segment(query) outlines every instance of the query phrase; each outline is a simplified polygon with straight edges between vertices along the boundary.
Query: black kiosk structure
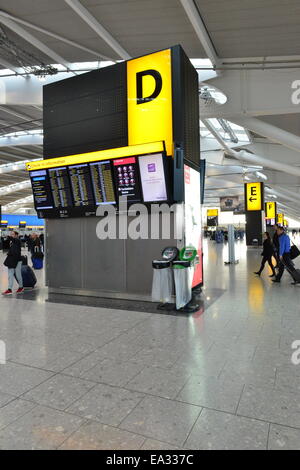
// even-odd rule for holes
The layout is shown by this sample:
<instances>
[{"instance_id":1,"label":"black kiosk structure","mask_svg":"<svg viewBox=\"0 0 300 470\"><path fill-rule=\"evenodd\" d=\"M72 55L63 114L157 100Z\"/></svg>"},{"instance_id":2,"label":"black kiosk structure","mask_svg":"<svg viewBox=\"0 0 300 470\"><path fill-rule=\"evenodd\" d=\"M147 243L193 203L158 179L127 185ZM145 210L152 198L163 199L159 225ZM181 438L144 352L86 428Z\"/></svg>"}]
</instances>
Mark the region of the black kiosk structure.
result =
<instances>
[{"instance_id":1,"label":"black kiosk structure","mask_svg":"<svg viewBox=\"0 0 300 470\"><path fill-rule=\"evenodd\" d=\"M152 260L167 246L195 246L198 252L192 287L201 286L203 282L200 165L198 74L180 46L173 47L44 86L44 159L26 164L32 183L35 207L39 217L46 219L46 283L50 292L69 294L145 300L151 300L152 272ZM166 213L169 217L169 233L163 223Z\"/></svg>"}]
</instances>

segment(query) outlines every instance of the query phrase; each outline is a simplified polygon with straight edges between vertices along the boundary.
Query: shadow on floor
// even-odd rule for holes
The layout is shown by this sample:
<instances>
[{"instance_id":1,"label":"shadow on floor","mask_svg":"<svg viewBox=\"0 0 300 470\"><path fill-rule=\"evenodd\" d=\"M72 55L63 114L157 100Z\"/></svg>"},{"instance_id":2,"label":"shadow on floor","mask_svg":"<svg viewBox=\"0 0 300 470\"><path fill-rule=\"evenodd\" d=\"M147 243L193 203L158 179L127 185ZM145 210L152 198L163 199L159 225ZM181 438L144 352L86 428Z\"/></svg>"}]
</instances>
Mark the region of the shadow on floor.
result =
<instances>
[{"instance_id":1,"label":"shadow on floor","mask_svg":"<svg viewBox=\"0 0 300 470\"><path fill-rule=\"evenodd\" d=\"M47 288L43 289L36 289L25 293L22 297L23 300L27 300L43 302L47 302L63 304L80 305L90 307L106 308L120 310L133 311L156 314L161 314L175 316L189 316L202 313L224 294L225 290L214 288L205 288L202 293L195 296L193 300L196 302L199 307L196 312L187 313L178 311L175 311L175 304L167 304L165 309L158 308L159 304L157 303L143 301L95 297L48 293Z\"/></svg>"}]
</instances>

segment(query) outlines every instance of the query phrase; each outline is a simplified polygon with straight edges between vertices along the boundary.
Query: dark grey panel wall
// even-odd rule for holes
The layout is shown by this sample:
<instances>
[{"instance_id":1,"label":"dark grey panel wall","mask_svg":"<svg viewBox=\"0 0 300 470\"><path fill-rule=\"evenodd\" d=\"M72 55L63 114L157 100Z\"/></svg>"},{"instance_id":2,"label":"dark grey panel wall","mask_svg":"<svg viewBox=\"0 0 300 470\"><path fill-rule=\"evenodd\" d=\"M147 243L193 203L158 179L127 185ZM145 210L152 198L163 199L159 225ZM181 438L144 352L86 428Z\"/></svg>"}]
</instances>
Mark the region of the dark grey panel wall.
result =
<instances>
[{"instance_id":1,"label":"dark grey panel wall","mask_svg":"<svg viewBox=\"0 0 300 470\"><path fill-rule=\"evenodd\" d=\"M57 289L66 288L97 292L101 295L101 291L119 294L132 294L151 295L152 279L152 260L160 257L163 248L170 245L176 245L174 238L167 240L99 240L96 235L96 226L100 219L95 217L90 218L57 220L48 220L47 225L47 283L49 287ZM129 216L128 223L133 219Z\"/></svg>"},{"instance_id":2,"label":"dark grey panel wall","mask_svg":"<svg viewBox=\"0 0 300 470\"><path fill-rule=\"evenodd\" d=\"M50 287L79 287L81 284L81 272L82 268L81 261L81 246L82 240L81 227L77 219L59 220L52 220L47 222L47 229L46 233L47 239L47 282Z\"/></svg>"},{"instance_id":3,"label":"dark grey panel wall","mask_svg":"<svg viewBox=\"0 0 300 470\"><path fill-rule=\"evenodd\" d=\"M126 271L124 251L125 251L125 240L99 240L96 235L96 228L99 218L80 219L81 221L83 235L82 258L82 271L83 273L82 288L87 289L123 292L126 292Z\"/></svg>"},{"instance_id":4,"label":"dark grey panel wall","mask_svg":"<svg viewBox=\"0 0 300 470\"><path fill-rule=\"evenodd\" d=\"M44 158L51 158L128 145L127 116L127 87L126 62L118 64L47 85L43 88L44 112Z\"/></svg>"}]
</instances>

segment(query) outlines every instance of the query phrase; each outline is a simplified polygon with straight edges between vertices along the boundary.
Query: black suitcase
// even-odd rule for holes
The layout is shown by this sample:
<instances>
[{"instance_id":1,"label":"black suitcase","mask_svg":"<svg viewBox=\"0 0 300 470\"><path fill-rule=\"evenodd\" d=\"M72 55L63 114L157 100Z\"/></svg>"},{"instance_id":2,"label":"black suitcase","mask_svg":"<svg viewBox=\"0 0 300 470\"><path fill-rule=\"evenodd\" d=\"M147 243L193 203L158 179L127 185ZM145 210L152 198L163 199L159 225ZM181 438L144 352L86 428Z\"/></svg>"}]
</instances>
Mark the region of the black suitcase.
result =
<instances>
[{"instance_id":1,"label":"black suitcase","mask_svg":"<svg viewBox=\"0 0 300 470\"><path fill-rule=\"evenodd\" d=\"M21 271L23 282L23 287L26 288L34 288L35 284L36 286L37 280L34 271L29 266L25 265L23 265L21 269Z\"/></svg>"},{"instance_id":2,"label":"black suitcase","mask_svg":"<svg viewBox=\"0 0 300 470\"><path fill-rule=\"evenodd\" d=\"M28 264L28 259L26 255L22 255L24 256L21 256L22 261L22 265L25 266L29 265Z\"/></svg>"},{"instance_id":3,"label":"black suitcase","mask_svg":"<svg viewBox=\"0 0 300 470\"><path fill-rule=\"evenodd\" d=\"M295 268L292 269L289 267L283 262L283 263L285 267L292 277L293 279L296 283L300 283L300 270Z\"/></svg>"}]
</instances>

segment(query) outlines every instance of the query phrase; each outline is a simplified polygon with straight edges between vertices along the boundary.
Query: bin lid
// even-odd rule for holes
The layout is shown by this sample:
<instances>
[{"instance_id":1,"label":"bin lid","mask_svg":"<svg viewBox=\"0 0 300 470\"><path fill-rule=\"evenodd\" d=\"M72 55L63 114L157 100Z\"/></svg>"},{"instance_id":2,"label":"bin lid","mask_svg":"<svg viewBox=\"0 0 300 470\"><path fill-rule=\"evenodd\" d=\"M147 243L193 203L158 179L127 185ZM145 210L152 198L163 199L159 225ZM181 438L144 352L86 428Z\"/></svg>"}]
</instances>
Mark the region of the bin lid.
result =
<instances>
[{"instance_id":1,"label":"bin lid","mask_svg":"<svg viewBox=\"0 0 300 470\"><path fill-rule=\"evenodd\" d=\"M179 257L180 260L185 261L192 261L196 258L197 254L197 251L195 247L193 246L186 246L180 250Z\"/></svg>"},{"instance_id":2,"label":"bin lid","mask_svg":"<svg viewBox=\"0 0 300 470\"><path fill-rule=\"evenodd\" d=\"M171 261L167 260L153 260L152 263L152 267L155 269L162 269L167 268L171 266Z\"/></svg>"},{"instance_id":3,"label":"bin lid","mask_svg":"<svg viewBox=\"0 0 300 470\"><path fill-rule=\"evenodd\" d=\"M168 260L171 261L175 260L178 256L179 252L178 248L174 246L171 246L164 248L162 252L162 256L164 260Z\"/></svg>"}]
</instances>

